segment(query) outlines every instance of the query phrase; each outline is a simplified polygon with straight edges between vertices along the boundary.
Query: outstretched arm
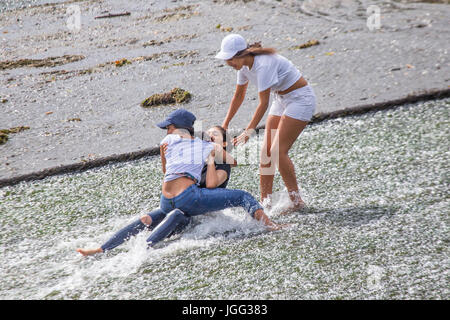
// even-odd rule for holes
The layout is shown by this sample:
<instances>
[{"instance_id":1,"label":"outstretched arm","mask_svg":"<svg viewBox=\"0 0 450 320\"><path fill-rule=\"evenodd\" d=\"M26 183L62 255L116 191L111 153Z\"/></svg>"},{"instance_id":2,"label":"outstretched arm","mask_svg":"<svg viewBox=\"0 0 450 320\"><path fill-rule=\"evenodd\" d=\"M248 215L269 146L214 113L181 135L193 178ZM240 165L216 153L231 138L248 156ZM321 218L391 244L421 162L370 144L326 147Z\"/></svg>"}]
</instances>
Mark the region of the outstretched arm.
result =
<instances>
[{"instance_id":1,"label":"outstretched arm","mask_svg":"<svg viewBox=\"0 0 450 320\"><path fill-rule=\"evenodd\" d=\"M228 126L230 122L242 104L243 100L244 100L248 84L248 81L246 84L242 85L237 85L236 88L234 95L232 99L226 116L222 124L223 129L228 129Z\"/></svg>"},{"instance_id":2,"label":"outstretched arm","mask_svg":"<svg viewBox=\"0 0 450 320\"><path fill-rule=\"evenodd\" d=\"M266 90L259 92L259 104L249 124L242 134L237 137L238 138L233 139L233 144L236 145L243 144L247 142L250 136L261 120L267 110L270 98L270 88L266 89Z\"/></svg>"}]
</instances>

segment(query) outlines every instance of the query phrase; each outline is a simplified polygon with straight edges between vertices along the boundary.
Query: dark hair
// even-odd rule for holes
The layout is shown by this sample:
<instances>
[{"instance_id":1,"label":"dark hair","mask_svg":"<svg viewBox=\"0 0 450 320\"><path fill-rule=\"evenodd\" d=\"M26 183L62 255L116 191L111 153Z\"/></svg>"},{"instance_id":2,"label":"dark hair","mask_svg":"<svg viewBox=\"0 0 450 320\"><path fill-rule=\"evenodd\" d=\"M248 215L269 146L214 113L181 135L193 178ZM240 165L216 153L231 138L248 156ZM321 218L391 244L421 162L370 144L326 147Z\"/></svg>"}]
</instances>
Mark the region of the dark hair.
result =
<instances>
[{"instance_id":1,"label":"dark hair","mask_svg":"<svg viewBox=\"0 0 450 320\"><path fill-rule=\"evenodd\" d=\"M273 48L264 48L261 46L261 42L255 42L247 47L247 48L236 53L236 55L232 58L241 58L250 55L254 56L259 55L268 54L268 55L277 53L275 52L277 51Z\"/></svg>"},{"instance_id":2,"label":"dark hair","mask_svg":"<svg viewBox=\"0 0 450 320\"><path fill-rule=\"evenodd\" d=\"M227 151L227 147L230 146L229 135L227 134L227 130L222 127L223 126L217 125L213 127L216 128L221 132L223 138L222 143L224 142L227 144L222 148Z\"/></svg>"},{"instance_id":3,"label":"dark hair","mask_svg":"<svg viewBox=\"0 0 450 320\"><path fill-rule=\"evenodd\" d=\"M180 129L182 129L188 131L191 136L194 137L195 131L194 133L194 128L192 127L183 127L175 125L174 124L175 128Z\"/></svg>"},{"instance_id":4,"label":"dark hair","mask_svg":"<svg viewBox=\"0 0 450 320\"><path fill-rule=\"evenodd\" d=\"M223 126L217 125L215 126L213 126L213 128L217 128L220 132L222 135L222 143L225 142L226 142L226 145L222 148L227 151L227 147L230 146L230 141L228 133L227 135L227 130L222 127ZM206 136L206 132L202 132L201 138L204 140L205 140L209 141L207 137Z\"/></svg>"},{"instance_id":5,"label":"dark hair","mask_svg":"<svg viewBox=\"0 0 450 320\"><path fill-rule=\"evenodd\" d=\"M217 125L213 127L219 129L220 133L221 132L223 139L224 143L225 142L227 137L226 136L226 131L222 126L218 125Z\"/></svg>"}]
</instances>

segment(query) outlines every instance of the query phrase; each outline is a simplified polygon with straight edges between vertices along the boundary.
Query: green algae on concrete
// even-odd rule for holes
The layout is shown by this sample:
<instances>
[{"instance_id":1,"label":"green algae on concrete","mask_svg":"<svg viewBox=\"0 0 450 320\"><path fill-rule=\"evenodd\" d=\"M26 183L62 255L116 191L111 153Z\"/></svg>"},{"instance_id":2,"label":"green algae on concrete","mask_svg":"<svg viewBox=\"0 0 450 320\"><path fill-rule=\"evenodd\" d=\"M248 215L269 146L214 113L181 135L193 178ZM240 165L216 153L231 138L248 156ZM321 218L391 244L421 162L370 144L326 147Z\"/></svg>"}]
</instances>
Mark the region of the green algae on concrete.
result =
<instances>
[{"instance_id":1,"label":"green algae on concrete","mask_svg":"<svg viewBox=\"0 0 450 320\"><path fill-rule=\"evenodd\" d=\"M194 16L200 15L200 12L193 10L199 5L188 5L186 6L181 6L173 8L169 8L162 11L166 12L162 15L155 18L155 21L159 22L176 21L190 18Z\"/></svg>"},{"instance_id":2,"label":"green algae on concrete","mask_svg":"<svg viewBox=\"0 0 450 320\"><path fill-rule=\"evenodd\" d=\"M0 70L11 69L25 67L50 67L57 66L81 60L86 57L82 55L62 55L64 56L50 57L42 59L22 59L14 60L0 61Z\"/></svg>"},{"instance_id":3,"label":"green algae on concrete","mask_svg":"<svg viewBox=\"0 0 450 320\"><path fill-rule=\"evenodd\" d=\"M39 74L45 77L51 75L50 79L45 78L44 83L51 82L58 80L66 80L73 77L100 72L107 70L111 70L111 66L121 67L125 64L130 64L136 62L148 61L161 59L163 57L168 57L177 60L177 61L181 59L190 58L197 56L199 52L195 50L186 51L182 50L178 50L174 51L168 51L155 53L150 55L134 57L129 59L125 58L120 60L112 61L105 62L86 69L76 70L57 70L46 72L42 72ZM7 81L12 81L15 79L11 78Z\"/></svg>"},{"instance_id":4,"label":"green algae on concrete","mask_svg":"<svg viewBox=\"0 0 450 320\"><path fill-rule=\"evenodd\" d=\"M0 129L0 145L4 144L9 140L9 136L7 135L17 133L22 131L30 129L30 127L26 126L19 126L17 127L10 128L8 129Z\"/></svg>"},{"instance_id":5,"label":"green algae on concrete","mask_svg":"<svg viewBox=\"0 0 450 320\"><path fill-rule=\"evenodd\" d=\"M19 127L15 127L7 129L0 129L0 133L6 134L17 133L26 130L30 129L30 127L28 126L17 126Z\"/></svg>"},{"instance_id":6,"label":"green algae on concrete","mask_svg":"<svg viewBox=\"0 0 450 320\"><path fill-rule=\"evenodd\" d=\"M302 49L317 45L321 44L320 43L318 40L314 39L312 39L305 43L295 46L294 46L290 48L291 50Z\"/></svg>"},{"instance_id":7,"label":"green algae on concrete","mask_svg":"<svg viewBox=\"0 0 450 320\"><path fill-rule=\"evenodd\" d=\"M190 92L180 88L173 88L170 92L159 94L154 94L140 103L142 107L148 107L160 105L165 104L181 103L188 102L191 98Z\"/></svg>"},{"instance_id":8,"label":"green algae on concrete","mask_svg":"<svg viewBox=\"0 0 450 320\"><path fill-rule=\"evenodd\" d=\"M0 132L0 145L4 144L8 141L8 137L9 138L7 134Z\"/></svg>"},{"instance_id":9,"label":"green algae on concrete","mask_svg":"<svg viewBox=\"0 0 450 320\"><path fill-rule=\"evenodd\" d=\"M115 65L116 67L120 67L127 64L131 64L132 62L125 58L115 61Z\"/></svg>"},{"instance_id":10,"label":"green algae on concrete","mask_svg":"<svg viewBox=\"0 0 450 320\"><path fill-rule=\"evenodd\" d=\"M190 40L198 37L198 35L196 34L190 34L192 35L186 34L182 34L184 35L171 36L161 40L151 40L143 44L143 47L152 46L160 46L171 42L175 40Z\"/></svg>"}]
</instances>

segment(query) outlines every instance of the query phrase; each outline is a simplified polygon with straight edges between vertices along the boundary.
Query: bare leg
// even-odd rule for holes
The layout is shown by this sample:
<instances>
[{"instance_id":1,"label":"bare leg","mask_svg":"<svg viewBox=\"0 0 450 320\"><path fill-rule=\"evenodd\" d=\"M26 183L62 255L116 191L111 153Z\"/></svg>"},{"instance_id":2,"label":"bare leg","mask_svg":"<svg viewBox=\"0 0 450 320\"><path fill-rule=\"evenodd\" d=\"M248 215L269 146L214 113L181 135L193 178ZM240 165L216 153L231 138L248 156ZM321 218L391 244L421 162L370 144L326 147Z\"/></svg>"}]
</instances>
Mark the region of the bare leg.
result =
<instances>
[{"instance_id":1,"label":"bare leg","mask_svg":"<svg viewBox=\"0 0 450 320\"><path fill-rule=\"evenodd\" d=\"M289 196L293 204L293 210L297 210L303 208L305 205L300 195L294 166L288 154L289 151L295 141L304 129L308 123L308 122L291 118L287 116L282 115L274 141L275 142L272 146L271 153L278 152L277 166L282 177L289 194Z\"/></svg>"},{"instance_id":2,"label":"bare leg","mask_svg":"<svg viewBox=\"0 0 450 320\"><path fill-rule=\"evenodd\" d=\"M104 252L102 248L100 246L99 248L93 249L87 249L79 248L75 250L84 256L86 256L93 255L98 253L102 253ZM144 225L148 227L149 226L152 224L152 219L149 215L145 215L141 217L140 220Z\"/></svg>"},{"instance_id":3,"label":"bare leg","mask_svg":"<svg viewBox=\"0 0 450 320\"><path fill-rule=\"evenodd\" d=\"M261 203L270 207L270 204L273 187L273 183L275 171L275 164L271 160L271 149L274 137L280 121L281 117L273 115L269 115L266 121L265 132L262 150L261 149L260 166L260 181Z\"/></svg>"}]
</instances>

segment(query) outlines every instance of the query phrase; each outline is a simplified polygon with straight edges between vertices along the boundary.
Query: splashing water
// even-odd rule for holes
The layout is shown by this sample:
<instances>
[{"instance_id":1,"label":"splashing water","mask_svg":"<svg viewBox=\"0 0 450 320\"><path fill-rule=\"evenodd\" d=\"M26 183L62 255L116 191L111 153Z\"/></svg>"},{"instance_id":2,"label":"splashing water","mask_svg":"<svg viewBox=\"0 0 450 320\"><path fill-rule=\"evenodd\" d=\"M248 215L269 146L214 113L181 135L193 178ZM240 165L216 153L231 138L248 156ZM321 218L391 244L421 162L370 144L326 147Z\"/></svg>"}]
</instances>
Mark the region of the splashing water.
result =
<instances>
[{"instance_id":1,"label":"splashing water","mask_svg":"<svg viewBox=\"0 0 450 320\"><path fill-rule=\"evenodd\" d=\"M449 173L449 99L403 106L386 111L327 121L307 127L291 150L303 198L309 206L305 211L284 216L278 212L288 204L288 197L278 173L274 180L274 207L268 214L274 221L293 224L290 228L275 232L268 232L241 209L229 209L199 217L182 233L164 241L155 248L146 250L147 232L143 232L107 254L84 258L74 250L79 247L98 247L116 231L142 214L158 206L162 176L159 157L152 157L134 162L113 165L82 173L57 176L0 189L0 254L0 296L4 299L359 299L448 299L448 214L450 205L448 195ZM258 165L254 163L233 168L229 188L245 189L258 198Z\"/></svg>"}]
</instances>

